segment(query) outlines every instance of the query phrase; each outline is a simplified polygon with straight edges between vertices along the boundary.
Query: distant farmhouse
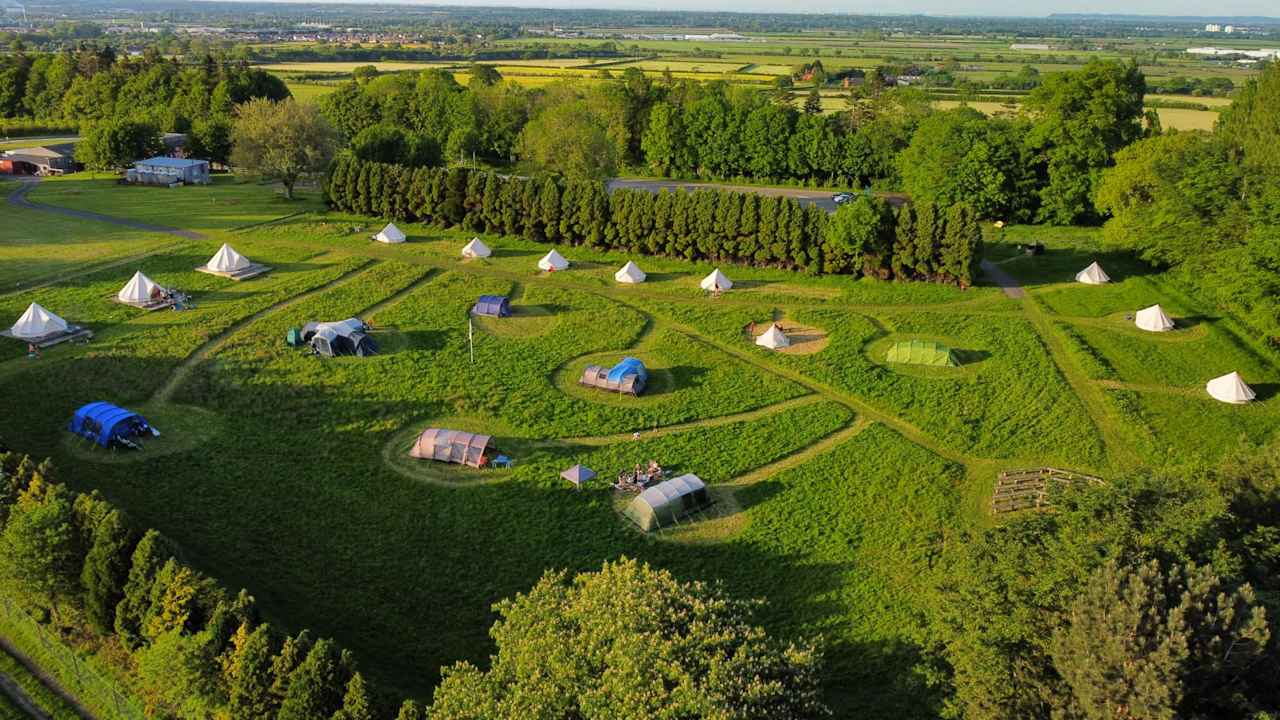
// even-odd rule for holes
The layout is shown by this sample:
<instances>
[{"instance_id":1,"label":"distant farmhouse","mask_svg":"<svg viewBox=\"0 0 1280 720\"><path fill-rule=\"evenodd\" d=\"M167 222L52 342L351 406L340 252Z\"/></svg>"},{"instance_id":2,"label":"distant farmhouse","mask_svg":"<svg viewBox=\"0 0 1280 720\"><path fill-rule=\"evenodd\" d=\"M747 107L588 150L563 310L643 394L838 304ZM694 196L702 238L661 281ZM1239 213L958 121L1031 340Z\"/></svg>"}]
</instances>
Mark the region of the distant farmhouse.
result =
<instances>
[{"instance_id":1,"label":"distant farmhouse","mask_svg":"<svg viewBox=\"0 0 1280 720\"><path fill-rule=\"evenodd\" d=\"M61 175L75 171L74 144L62 144L60 145L36 146L9 150L0 155L0 172L12 175L31 175L40 176Z\"/></svg>"}]
</instances>

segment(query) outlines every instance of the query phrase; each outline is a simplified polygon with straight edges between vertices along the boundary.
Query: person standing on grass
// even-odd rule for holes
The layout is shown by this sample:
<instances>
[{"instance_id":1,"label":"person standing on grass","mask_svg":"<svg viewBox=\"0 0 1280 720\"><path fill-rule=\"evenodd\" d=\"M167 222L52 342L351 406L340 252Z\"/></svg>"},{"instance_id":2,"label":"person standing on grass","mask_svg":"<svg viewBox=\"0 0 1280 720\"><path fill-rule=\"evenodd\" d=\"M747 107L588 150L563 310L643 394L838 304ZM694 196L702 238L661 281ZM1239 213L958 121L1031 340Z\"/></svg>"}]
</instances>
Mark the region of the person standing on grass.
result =
<instances>
[{"instance_id":1,"label":"person standing on grass","mask_svg":"<svg viewBox=\"0 0 1280 720\"><path fill-rule=\"evenodd\" d=\"M28 358L38 359L42 356L39 348L33 343L28 343Z\"/></svg>"}]
</instances>

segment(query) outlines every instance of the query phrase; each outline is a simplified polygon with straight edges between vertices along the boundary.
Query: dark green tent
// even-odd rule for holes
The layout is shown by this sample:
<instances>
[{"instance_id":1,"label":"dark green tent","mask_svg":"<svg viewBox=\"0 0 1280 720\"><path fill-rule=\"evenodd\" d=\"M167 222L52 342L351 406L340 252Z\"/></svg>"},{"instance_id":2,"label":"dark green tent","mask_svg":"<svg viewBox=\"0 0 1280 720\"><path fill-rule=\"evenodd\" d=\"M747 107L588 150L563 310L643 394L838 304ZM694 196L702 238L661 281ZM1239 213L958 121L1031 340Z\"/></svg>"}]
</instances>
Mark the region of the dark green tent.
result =
<instances>
[{"instance_id":1,"label":"dark green tent","mask_svg":"<svg viewBox=\"0 0 1280 720\"><path fill-rule=\"evenodd\" d=\"M906 341L900 341L890 347L886 356L887 362L938 367L958 367L960 363L958 362L952 349L938 342L917 339Z\"/></svg>"}]
</instances>

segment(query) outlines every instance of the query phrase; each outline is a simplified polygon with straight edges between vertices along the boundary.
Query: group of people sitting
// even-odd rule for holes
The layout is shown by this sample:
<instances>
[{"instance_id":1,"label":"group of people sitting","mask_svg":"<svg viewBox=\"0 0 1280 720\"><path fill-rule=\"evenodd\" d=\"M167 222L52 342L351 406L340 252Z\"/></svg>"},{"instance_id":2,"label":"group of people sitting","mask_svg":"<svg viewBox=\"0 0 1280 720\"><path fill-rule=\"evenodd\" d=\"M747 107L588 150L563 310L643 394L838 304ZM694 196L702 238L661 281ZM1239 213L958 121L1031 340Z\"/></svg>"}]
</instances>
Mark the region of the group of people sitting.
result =
<instances>
[{"instance_id":1,"label":"group of people sitting","mask_svg":"<svg viewBox=\"0 0 1280 720\"><path fill-rule=\"evenodd\" d=\"M617 483L613 486L619 490L642 490L650 485L661 481L663 476L663 469L656 461L651 459L646 467L642 467L641 463L637 463L632 471L623 470L619 473Z\"/></svg>"},{"instance_id":2,"label":"group of people sitting","mask_svg":"<svg viewBox=\"0 0 1280 720\"><path fill-rule=\"evenodd\" d=\"M155 286L151 292L150 297L153 302L164 302L170 305L174 311L190 308L195 306L189 304L189 297L180 290Z\"/></svg>"}]
</instances>

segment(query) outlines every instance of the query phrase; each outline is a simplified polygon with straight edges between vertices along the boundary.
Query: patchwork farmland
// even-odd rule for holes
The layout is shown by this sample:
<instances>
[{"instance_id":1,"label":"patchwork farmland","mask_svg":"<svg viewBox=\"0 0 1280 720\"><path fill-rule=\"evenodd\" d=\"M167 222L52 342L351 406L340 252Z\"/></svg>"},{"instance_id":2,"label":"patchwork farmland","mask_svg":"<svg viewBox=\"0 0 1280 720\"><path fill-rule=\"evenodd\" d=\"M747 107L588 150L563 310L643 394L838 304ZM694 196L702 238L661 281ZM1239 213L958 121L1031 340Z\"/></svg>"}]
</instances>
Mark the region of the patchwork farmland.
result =
<instances>
[{"instance_id":1,"label":"patchwork farmland","mask_svg":"<svg viewBox=\"0 0 1280 720\"><path fill-rule=\"evenodd\" d=\"M779 638L821 635L828 650L824 682L836 710L883 718L920 715L934 692L913 672L922 598L938 577L935 555L968 530L993 524L989 500L1001 471L1053 465L1103 478L1179 462L1215 462L1243 436L1261 442L1280 428L1280 365L1241 325L1198 300L1173 277L1101 246L1098 230L1018 226L987 233L988 279L969 289L721 265L734 286L712 296L698 286L712 265L561 246L568 269L541 273L535 263L551 246L511 237L481 236L493 255L465 260L458 252L476 233L402 224L408 242L388 245L369 240L386 220L328 212L314 195L286 202L275 188L224 177L207 187L135 188L81 174L41 181L28 200L198 233L196 239L9 205L0 232L0 317L15 319L34 301L95 333L91 343L58 345L34 359L18 341L0 344L0 439L22 438L26 452L51 457L76 490L96 491L180 543L191 562L230 586L251 588L268 619L285 629L309 628L355 651L368 675L403 695L429 696L441 666L489 656L493 602L526 591L548 567L584 571L626 554L685 577L720 581L736 596L770 598L759 620ZM706 481L714 504L679 524L642 534L620 512L630 498L609 487L618 473L651 460ZM64 430L75 408L102 399L142 413L161 433L137 453L103 450ZM410 459L409 446L429 426L487 434L514 465L481 469ZM349 317L364 319L380 351L371 357L320 358L285 343L290 328ZM137 270L192 297L186 310L146 313L110 300ZM611 365L627 355L641 360L649 372L649 389L636 398L578 384L587 364ZM193 271L226 243L272 272L241 283ZM955 351L955 367L887 363L888 347L910 339L939 343ZM1249 406L1220 404L1203 392L1207 379L1238 370L1259 395ZM757 347L752 335L774 323L813 344L798 353ZM1128 316L1157 302L1174 318L1175 331L1144 333ZM510 297L512 316L469 321L468 310L481 294ZM1096 260L1112 278L1106 286L1075 283L1075 273ZM576 463L601 474L578 491L558 475ZM631 259L648 274L643 284L618 284L613 273ZM1043 255L1023 254L1027 242L1044 243ZM416 642L403 642L406 628L423 629ZM1017 288L1000 288L996 275L1011 277Z\"/></svg>"}]
</instances>

